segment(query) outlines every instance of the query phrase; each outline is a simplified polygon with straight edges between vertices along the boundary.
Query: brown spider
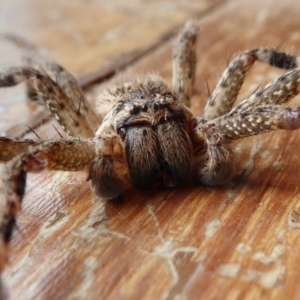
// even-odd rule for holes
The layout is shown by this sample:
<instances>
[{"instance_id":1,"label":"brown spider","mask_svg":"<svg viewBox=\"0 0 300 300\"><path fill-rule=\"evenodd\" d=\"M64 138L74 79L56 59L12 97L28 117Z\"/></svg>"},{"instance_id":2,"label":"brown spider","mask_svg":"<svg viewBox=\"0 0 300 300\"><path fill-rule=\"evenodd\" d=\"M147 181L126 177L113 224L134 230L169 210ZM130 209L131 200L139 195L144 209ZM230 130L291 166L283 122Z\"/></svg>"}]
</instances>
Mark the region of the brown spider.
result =
<instances>
[{"instance_id":1,"label":"brown spider","mask_svg":"<svg viewBox=\"0 0 300 300\"><path fill-rule=\"evenodd\" d=\"M29 60L27 66L11 68L0 74L0 86L13 86L25 80L32 91L44 101L60 124L70 137L52 141L0 138L0 162L8 162L3 176L0 197L0 272L3 268L7 257L7 249L21 204L25 189L27 172L40 172L45 169L69 171L86 171L93 190L100 198L109 199L118 197L131 185L141 189L147 189L161 187L174 187L191 178L200 184L217 185L226 183L233 174L232 152L228 145L233 140L277 129L295 129L300 127L300 109L293 109L282 105L298 94L300 87L300 73L298 57L289 55L270 48L260 48L244 51L233 60L223 74L216 88L209 98L202 117L195 117L189 109L196 64L195 46L198 27L196 21L189 21L175 43L173 58L173 85L171 90L161 78L152 75L121 82L107 89L99 98L99 115L93 112L73 76L58 64L35 58ZM255 92L249 97L236 106L232 108L244 80L246 73L256 60L281 68L292 70L264 88ZM110 109L103 111L103 104Z\"/></svg>"}]
</instances>

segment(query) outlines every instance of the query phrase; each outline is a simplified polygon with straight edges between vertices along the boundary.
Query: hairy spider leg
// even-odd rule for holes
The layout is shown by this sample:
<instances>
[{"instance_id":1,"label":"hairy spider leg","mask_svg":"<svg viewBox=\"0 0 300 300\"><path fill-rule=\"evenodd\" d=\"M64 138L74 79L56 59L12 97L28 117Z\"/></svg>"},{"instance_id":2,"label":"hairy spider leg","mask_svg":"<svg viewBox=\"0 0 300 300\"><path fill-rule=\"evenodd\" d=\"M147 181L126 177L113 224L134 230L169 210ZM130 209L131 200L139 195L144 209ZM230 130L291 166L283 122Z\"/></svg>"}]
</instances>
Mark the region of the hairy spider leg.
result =
<instances>
[{"instance_id":1,"label":"hairy spider leg","mask_svg":"<svg viewBox=\"0 0 300 300\"><path fill-rule=\"evenodd\" d=\"M175 43L173 51L173 79L172 88L174 93L182 103L189 107L190 107L190 101L194 84L196 66L197 62L196 55L196 44L198 29L199 29L198 22L194 20L189 20L185 25L184 29L179 35Z\"/></svg>"},{"instance_id":2,"label":"hairy spider leg","mask_svg":"<svg viewBox=\"0 0 300 300\"><path fill-rule=\"evenodd\" d=\"M299 70L295 69L299 63L299 58L296 56L277 51L271 48L258 48L243 52L238 57L233 60L223 74L216 88L209 98L204 110L204 114L198 121L198 125L194 132L205 140L206 148L204 152L198 153L195 164L197 181L203 184L210 185L216 185L223 184L231 178L234 172L233 157L232 152L227 143L235 139L268 131L278 128L287 129L295 129L299 127L299 111L288 108L278 107L278 105L286 102L299 93ZM256 92L232 109L234 103L242 85L247 71L249 70L256 60L267 63L273 66L285 69L292 69L292 71L282 76L273 83Z\"/></svg>"},{"instance_id":3,"label":"hairy spider leg","mask_svg":"<svg viewBox=\"0 0 300 300\"><path fill-rule=\"evenodd\" d=\"M12 67L1 73L0 78L0 87L14 86L24 81L28 81L37 94L39 98L43 99L50 110L52 114L62 127L67 134L74 136L79 136L87 138L95 136L94 135L93 131L79 108L75 106L63 89L71 90L66 88L67 84L62 88L46 74L44 74L37 70L29 67Z\"/></svg>"},{"instance_id":4,"label":"hairy spider leg","mask_svg":"<svg viewBox=\"0 0 300 300\"><path fill-rule=\"evenodd\" d=\"M82 170L89 167L95 157L95 145L93 141L76 139L62 139L57 141L45 141L34 147L29 147L28 151L18 155L9 161L5 167L4 177L1 179L0 194L0 271L2 270L7 259L7 248L12 235L13 230L16 224L16 218L17 214L21 208L21 204L25 191L27 172L40 172L46 169L54 170L75 171Z\"/></svg>"},{"instance_id":5,"label":"hairy spider leg","mask_svg":"<svg viewBox=\"0 0 300 300\"><path fill-rule=\"evenodd\" d=\"M232 61L223 73L215 89L209 98L206 104L202 118L205 122L219 117L229 112L232 108L243 83L247 72L253 65L257 61L263 62L275 67L286 69L293 69L299 66L299 57L287 54L271 48L257 48L255 49L251 49L241 53Z\"/></svg>"},{"instance_id":6,"label":"hairy spider leg","mask_svg":"<svg viewBox=\"0 0 300 300\"><path fill-rule=\"evenodd\" d=\"M50 61L43 57L34 54L24 56L25 61L28 66L43 73L46 77L48 75L65 93L68 98L71 103L72 101L72 106L76 108L76 112L81 114L87 121L94 133L98 129L99 125L102 121L100 117L96 115L96 114L85 97L80 86L74 76L64 68L60 65L54 62ZM34 87L29 88L34 91L34 93L38 95L38 91L34 90Z\"/></svg>"},{"instance_id":7,"label":"hairy spider leg","mask_svg":"<svg viewBox=\"0 0 300 300\"><path fill-rule=\"evenodd\" d=\"M282 106L300 93L300 69L297 68L281 76L275 81L253 94L248 98L244 100L238 105L225 115L199 126L198 130L206 132L206 136L212 141L220 143L227 143L233 140L279 129L292 130L300 128L300 109Z\"/></svg>"}]
</instances>

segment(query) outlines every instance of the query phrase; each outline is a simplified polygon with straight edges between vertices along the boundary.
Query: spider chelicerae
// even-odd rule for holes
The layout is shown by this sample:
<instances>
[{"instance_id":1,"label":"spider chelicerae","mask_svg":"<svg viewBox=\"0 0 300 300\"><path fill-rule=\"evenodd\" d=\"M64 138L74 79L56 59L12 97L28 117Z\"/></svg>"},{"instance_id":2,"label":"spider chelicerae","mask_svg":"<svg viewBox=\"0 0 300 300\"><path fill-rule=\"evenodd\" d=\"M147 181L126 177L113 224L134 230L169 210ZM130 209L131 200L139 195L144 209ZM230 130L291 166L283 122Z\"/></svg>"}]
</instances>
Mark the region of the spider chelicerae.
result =
<instances>
[{"instance_id":1,"label":"spider chelicerae","mask_svg":"<svg viewBox=\"0 0 300 300\"><path fill-rule=\"evenodd\" d=\"M33 93L48 106L53 115L70 137L56 140L39 140L0 138L0 162L7 162L1 183L0 200L0 272L4 267L7 257L7 249L16 221L16 216L20 208L25 189L27 172L40 172L46 169L68 171L85 171L95 194L104 199L113 199L124 193L130 185L140 189L150 189L160 187L174 187L189 179L205 185L218 185L226 183L231 177L233 172L233 154L229 147L230 142L237 139L278 129L295 129L300 127L300 109L293 109L283 105L299 93L300 79L299 58L270 48L256 48L241 53L232 61L222 75L214 91L209 97L202 116L194 116L190 109L190 100L195 77L196 59L195 49L198 26L197 21L188 21L175 43L173 57L173 81L171 89L159 76L148 75L122 81L113 85L102 93L97 101L99 108L98 114L90 107L74 77L60 65L37 57L29 57L25 66L10 68L0 73L0 87L13 86L25 80ZM256 61L261 61L276 67L291 70L233 107L247 72ZM103 104L110 109L103 112Z\"/></svg>"}]
</instances>

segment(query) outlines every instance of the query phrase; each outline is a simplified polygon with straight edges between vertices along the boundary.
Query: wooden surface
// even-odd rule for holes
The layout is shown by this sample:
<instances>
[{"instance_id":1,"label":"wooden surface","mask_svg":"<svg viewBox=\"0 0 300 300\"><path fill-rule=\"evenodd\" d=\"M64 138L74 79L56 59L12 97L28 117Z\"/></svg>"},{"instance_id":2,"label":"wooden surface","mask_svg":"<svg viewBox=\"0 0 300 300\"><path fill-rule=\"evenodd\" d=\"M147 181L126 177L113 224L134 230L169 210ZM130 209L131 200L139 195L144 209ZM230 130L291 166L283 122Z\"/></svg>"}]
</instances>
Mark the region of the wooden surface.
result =
<instances>
[{"instance_id":1,"label":"wooden surface","mask_svg":"<svg viewBox=\"0 0 300 300\"><path fill-rule=\"evenodd\" d=\"M299 188L300 162L299 158L300 132L281 131L237 141L232 146L236 154L237 175L229 186L213 189L185 185L181 189L150 192L129 191L121 200L107 203L95 198L81 173L46 172L38 175L29 175L26 195L11 246L9 263L2 277L3 289L10 299L300 299L299 275L300 241L300 201ZM200 115L207 97L205 79L212 89L229 59L241 50L259 46L275 46L300 55L300 2L296 0L234 1L213 1L185 0L156 2L124 1L63 1L7 0L0 3L0 32L19 34L44 48L51 57L64 65L79 78L96 71L103 75L100 67L107 68L108 63L118 69L117 61L123 68L122 59L138 50L144 54L132 68L138 72L156 71L171 84L171 68L172 32L193 15L199 19L201 28L197 49L199 60L192 109ZM25 124L30 122L37 109L27 105L23 86L17 88L0 90L0 131L2 135L10 133L20 137L27 130ZM251 71L241 94L245 96L258 86L275 78L283 72L258 64ZM0 67L20 62L20 52L1 40ZM42 137L59 138L52 124L45 121L36 131ZM91 101L102 85L96 85L87 91Z\"/></svg>"}]
</instances>

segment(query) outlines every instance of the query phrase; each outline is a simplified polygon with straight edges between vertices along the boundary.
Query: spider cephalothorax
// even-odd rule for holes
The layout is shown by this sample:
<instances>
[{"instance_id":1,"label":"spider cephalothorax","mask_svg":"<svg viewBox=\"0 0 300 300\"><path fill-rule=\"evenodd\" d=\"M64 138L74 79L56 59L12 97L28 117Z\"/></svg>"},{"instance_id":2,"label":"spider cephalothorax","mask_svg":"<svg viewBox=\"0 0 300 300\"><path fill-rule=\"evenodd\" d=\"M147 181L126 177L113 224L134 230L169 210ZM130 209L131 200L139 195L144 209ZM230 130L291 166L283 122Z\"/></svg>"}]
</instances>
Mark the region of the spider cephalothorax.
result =
<instances>
[{"instance_id":1,"label":"spider cephalothorax","mask_svg":"<svg viewBox=\"0 0 300 300\"><path fill-rule=\"evenodd\" d=\"M2 177L0 196L0 271L5 265L8 245L25 190L27 172L40 172L46 169L68 171L85 171L95 193L102 198L107 199L115 198L124 192L131 185L141 189L150 189L158 187L174 187L189 179L205 185L217 185L226 183L233 174L233 154L228 144L233 140L277 129L296 129L300 127L300 109L293 109L283 105L300 92L300 79L299 58L270 48L258 48L243 52L232 61L224 72L216 88L209 98L202 116L194 116L189 108L196 67L195 45L198 29L197 22L189 21L175 43L173 58L173 83L170 89L159 76L150 75L122 81L107 89L100 95L97 104L98 114L90 107L74 77L62 67L40 57L30 56L25 66L12 68L0 73L0 86L12 86L26 80L30 92L46 103L55 118L70 137L52 141L0 138L0 162L7 162L5 172ZM244 80L246 73L257 60L277 67L291 70L264 88L253 93L235 107L233 106Z\"/></svg>"},{"instance_id":2,"label":"spider cephalothorax","mask_svg":"<svg viewBox=\"0 0 300 300\"><path fill-rule=\"evenodd\" d=\"M115 153L115 160L123 161L123 168L128 170L129 174L124 174L127 178L121 178L120 173L110 172L110 181L118 181L118 188L114 187L109 194L115 197L121 193L128 182L138 188L145 189L160 186L171 187L183 182L188 178L191 170L192 145L188 134L191 130L191 115L188 110L172 93L165 83L158 76L150 76L146 78L142 78L116 86L112 90L108 90L102 97L115 95L119 90L117 102L105 117L96 135L101 144L98 148L97 157L104 157L107 147L102 144L112 145L108 151L109 158L103 158L102 163L112 165L112 152ZM102 185L102 179L91 175L92 186ZM95 165L92 165L91 172L100 174L103 166L96 166L99 170L95 172ZM103 136L115 136L113 144L111 138L103 140ZM97 192L102 198L104 186ZM120 150L114 152L111 147ZM107 195L108 191L103 194Z\"/></svg>"}]
</instances>

